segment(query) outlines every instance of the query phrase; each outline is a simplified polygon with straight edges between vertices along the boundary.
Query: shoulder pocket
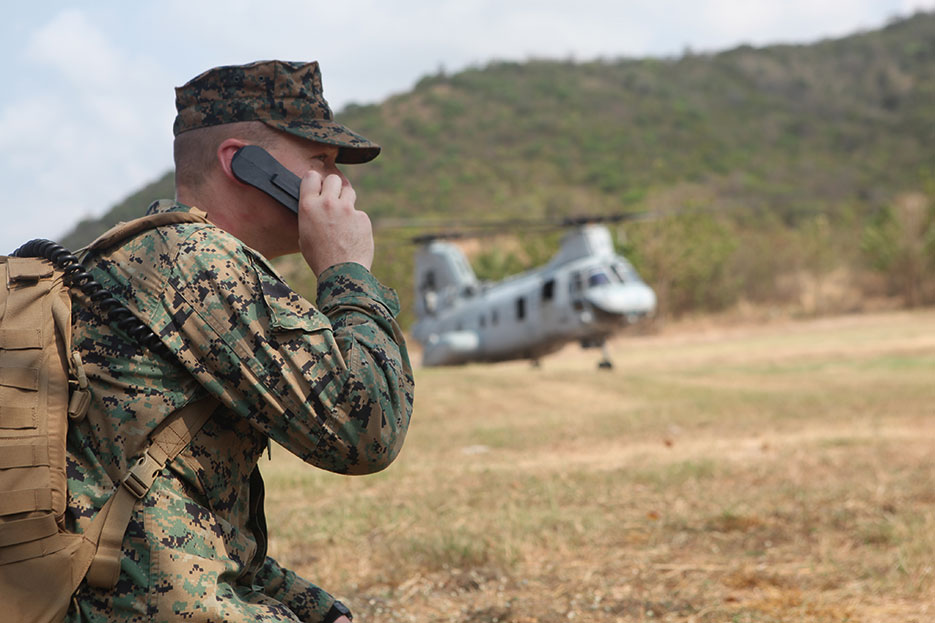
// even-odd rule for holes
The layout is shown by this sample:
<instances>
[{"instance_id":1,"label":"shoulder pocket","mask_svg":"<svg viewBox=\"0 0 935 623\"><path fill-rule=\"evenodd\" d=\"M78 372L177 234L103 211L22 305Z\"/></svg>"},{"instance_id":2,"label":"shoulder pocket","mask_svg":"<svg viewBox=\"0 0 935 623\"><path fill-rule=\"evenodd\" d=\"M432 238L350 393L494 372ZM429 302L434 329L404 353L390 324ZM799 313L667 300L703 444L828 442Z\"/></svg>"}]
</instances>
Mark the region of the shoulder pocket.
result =
<instances>
[{"instance_id":1,"label":"shoulder pocket","mask_svg":"<svg viewBox=\"0 0 935 623\"><path fill-rule=\"evenodd\" d=\"M255 267L262 292L264 303L270 317L270 327L275 331L286 331L297 330L309 333L332 328L329 319L315 308L313 304L289 287L266 260L253 255Z\"/></svg>"}]
</instances>

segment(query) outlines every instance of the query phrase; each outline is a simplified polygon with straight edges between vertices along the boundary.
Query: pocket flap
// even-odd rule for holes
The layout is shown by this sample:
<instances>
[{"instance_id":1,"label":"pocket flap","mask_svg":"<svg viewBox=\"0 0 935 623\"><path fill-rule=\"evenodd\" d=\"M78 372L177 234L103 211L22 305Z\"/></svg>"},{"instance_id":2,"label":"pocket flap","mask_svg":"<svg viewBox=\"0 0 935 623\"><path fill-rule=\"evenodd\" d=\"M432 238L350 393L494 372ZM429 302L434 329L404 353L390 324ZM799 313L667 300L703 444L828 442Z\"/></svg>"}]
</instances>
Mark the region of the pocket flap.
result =
<instances>
[{"instance_id":1,"label":"pocket flap","mask_svg":"<svg viewBox=\"0 0 935 623\"><path fill-rule=\"evenodd\" d=\"M0 385L35 391L39 390L39 369L31 367L0 367Z\"/></svg>"},{"instance_id":2,"label":"pocket flap","mask_svg":"<svg viewBox=\"0 0 935 623\"><path fill-rule=\"evenodd\" d=\"M7 257L9 281L13 282L20 281L35 281L39 279L51 277L54 271L50 262L39 258L29 258Z\"/></svg>"},{"instance_id":3,"label":"pocket flap","mask_svg":"<svg viewBox=\"0 0 935 623\"><path fill-rule=\"evenodd\" d=\"M38 348L42 348L41 330L37 328L15 329L5 328L0 330L0 349L15 350Z\"/></svg>"}]
</instances>

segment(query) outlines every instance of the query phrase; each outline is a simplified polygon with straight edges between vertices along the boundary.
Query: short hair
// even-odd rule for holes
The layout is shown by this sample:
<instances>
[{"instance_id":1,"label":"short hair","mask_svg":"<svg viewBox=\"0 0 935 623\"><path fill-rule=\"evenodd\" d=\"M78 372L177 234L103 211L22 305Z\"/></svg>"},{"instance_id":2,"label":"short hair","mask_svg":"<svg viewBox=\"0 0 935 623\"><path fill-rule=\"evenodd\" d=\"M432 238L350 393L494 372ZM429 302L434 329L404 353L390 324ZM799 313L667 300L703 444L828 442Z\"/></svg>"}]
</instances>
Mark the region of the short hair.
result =
<instances>
[{"instance_id":1,"label":"short hair","mask_svg":"<svg viewBox=\"0 0 935 623\"><path fill-rule=\"evenodd\" d=\"M175 184L176 188L183 187L194 189L199 187L205 180L209 172L217 166L216 153L221 143L228 138L237 138L268 149L285 135L281 132L259 121L244 121L199 128L181 133L174 139Z\"/></svg>"}]
</instances>

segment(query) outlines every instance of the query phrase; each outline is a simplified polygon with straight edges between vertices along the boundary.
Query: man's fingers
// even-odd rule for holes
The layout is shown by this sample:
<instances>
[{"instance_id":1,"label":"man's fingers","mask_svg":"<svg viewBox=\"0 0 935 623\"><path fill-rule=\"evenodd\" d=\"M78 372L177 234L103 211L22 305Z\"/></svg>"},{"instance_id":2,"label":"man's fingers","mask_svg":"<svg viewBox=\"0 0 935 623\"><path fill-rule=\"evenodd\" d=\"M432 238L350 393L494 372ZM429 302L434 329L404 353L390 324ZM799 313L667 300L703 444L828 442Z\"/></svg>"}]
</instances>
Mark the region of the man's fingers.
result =
<instances>
[{"instance_id":1,"label":"man's fingers","mask_svg":"<svg viewBox=\"0 0 935 623\"><path fill-rule=\"evenodd\" d=\"M347 185L342 188L341 193L341 198L350 202L352 206L356 204L356 192L351 185Z\"/></svg>"},{"instance_id":2,"label":"man's fingers","mask_svg":"<svg viewBox=\"0 0 935 623\"><path fill-rule=\"evenodd\" d=\"M332 196L338 198L342 197L342 190L343 182L339 176L332 174L326 177L322 185L321 192L322 196Z\"/></svg>"},{"instance_id":3,"label":"man's fingers","mask_svg":"<svg viewBox=\"0 0 935 623\"><path fill-rule=\"evenodd\" d=\"M323 178L321 174L314 170L308 170L305 175L302 183L307 186L309 191L316 195L320 194L322 190Z\"/></svg>"}]
</instances>

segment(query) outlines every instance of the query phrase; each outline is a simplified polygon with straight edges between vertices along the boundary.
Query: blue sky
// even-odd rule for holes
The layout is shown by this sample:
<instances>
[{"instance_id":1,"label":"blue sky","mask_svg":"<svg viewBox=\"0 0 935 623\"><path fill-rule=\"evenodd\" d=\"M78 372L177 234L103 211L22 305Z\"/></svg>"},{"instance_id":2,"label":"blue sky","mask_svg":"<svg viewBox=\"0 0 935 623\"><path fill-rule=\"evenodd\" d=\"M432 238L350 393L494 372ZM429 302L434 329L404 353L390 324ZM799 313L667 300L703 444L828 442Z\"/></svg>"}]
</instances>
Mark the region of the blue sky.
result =
<instances>
[{"instance_id":1,"label":"blue sky","mask_svg":"<svg viewBox=\"0 0 935 623\"><path fill-rule=\"evenodd\" d=\"M935 0L578 0L574 2L551 0L359 0L345 3L308 0L167 0L152 3L118 1L48 2L7 5L0 29L0 50L5 61L4 89L0 90L0 183L3 189L0 253L8 253L33 237L59 238L84 216L96 216L171 168L171 126L174 115L174 88L209 67L263 59L320 60L326 97L337 112L350 102L373 103L409 89L421 77L442 67L449 72L494 60L540 58L577 59L681 55L683 50L718 51L742 44L803 43L883 26L892 17L935 8ZM358 205L366 210L366 197Z\"/></svg>"}]
</instances>

